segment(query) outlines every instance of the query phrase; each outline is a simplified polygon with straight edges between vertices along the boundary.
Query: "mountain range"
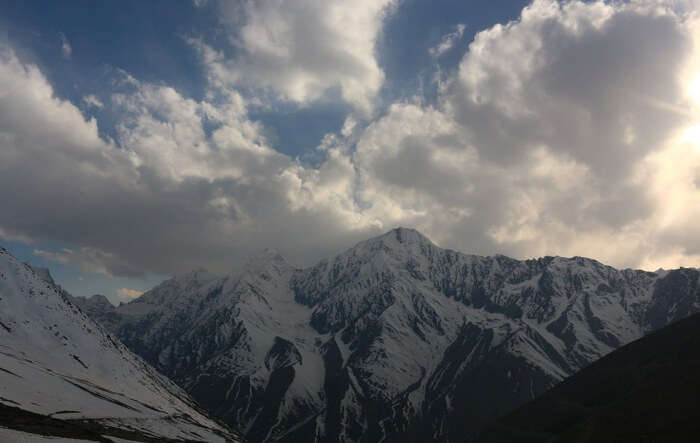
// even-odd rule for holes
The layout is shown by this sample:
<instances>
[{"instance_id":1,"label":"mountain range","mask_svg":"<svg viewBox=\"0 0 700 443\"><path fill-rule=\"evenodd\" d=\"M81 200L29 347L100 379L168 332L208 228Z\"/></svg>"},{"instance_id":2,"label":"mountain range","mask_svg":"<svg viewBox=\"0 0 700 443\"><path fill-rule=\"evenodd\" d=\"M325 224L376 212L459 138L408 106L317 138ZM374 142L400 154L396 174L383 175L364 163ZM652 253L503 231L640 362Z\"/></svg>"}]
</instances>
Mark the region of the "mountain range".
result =
<instances>
[{"instance_id":1,"label":"mountain range","mask_svg":"<svg viewBox=\"0 0 700 443\"><path fill-rule=\"evenodd\" d=\"M587 258L546 257L521 261L500 255L483 257L440 248L414 229L397 228L307 268L296 268L271 249L251 259L243 269L220 277L198 270L169 279L131 302L114 307L101 295L71 301L109 330L131 350L183 388L207 410L240 431L252 442L461 442L475 439L489 423L521 406L608 353L651 332L700 311L699 271L689 268L666 271L619 270Z\"/></svg>"}]
</instances>

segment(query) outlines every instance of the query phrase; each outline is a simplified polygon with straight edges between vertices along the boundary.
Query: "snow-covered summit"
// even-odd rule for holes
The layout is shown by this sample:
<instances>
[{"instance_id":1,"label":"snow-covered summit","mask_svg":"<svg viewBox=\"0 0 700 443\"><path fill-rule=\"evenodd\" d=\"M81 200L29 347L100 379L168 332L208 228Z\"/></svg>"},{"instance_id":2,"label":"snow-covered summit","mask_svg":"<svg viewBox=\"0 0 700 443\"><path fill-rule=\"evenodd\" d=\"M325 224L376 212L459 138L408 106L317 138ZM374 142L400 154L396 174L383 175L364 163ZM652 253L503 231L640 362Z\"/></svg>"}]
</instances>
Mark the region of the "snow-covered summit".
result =
<instances>
[{"instance_id":1,"label":"snow-covered summit","mask_svg":"<svg viewBox=\"0 0 700 443\"><path fill-rule=\"evenodd\" d=\"M259 253L248 258L241 272L242 273L249 273L272 272L278 274L286 272L293 268L277 249L267 248Z\"/></svg>"},{"instance_id":2,"label":"snow-covered summit","mask_svg":"<svg viewBox=\"0 0 700 443\"><path fill-rule=\"evenodd\" d=\"M194 287L200 286L217 278L217 276L204 268L198 268L190 271L177 274L171 279L169 281L183 288Z\"/></svg>"},{"instance_id":3,"label":"snow-covered summit","mask_svg":"<svg viewBox=\"0 0 700 443\"><path fill-rule=\"evenodd\" d=\"M356 245L341 255L370 256L384 253L397 258L409 254L413 255L416 254L420 255L436 247L429 239L418 231L414 229L400 227L391 230L386 233L361 242Z\"/></svg>"},{"instance_id":4,"label":"snow-covered summit","mask_svg":"<svg viewBox=\"0 0 700 443\"><path fill-rule=\"evenodd\" d=\"M371 239L365 241L369 243L376 242L381 242L387 245L434 245L430 239L415 229L403 227L397 227L383 234Z\"/></svg>"},{"instance_id":5,"label":"snow-covered summit","mask_svg":"<svg viewBox=\"0 0 700 443\"><path fill-rule=\"evenodd\" d=\"M101 294L95 294L84 298L87 305L92 305L97 307L108 308L109 306L113 306L111 302L107 299L107 297Z\"/></svg>"}]
</instances>

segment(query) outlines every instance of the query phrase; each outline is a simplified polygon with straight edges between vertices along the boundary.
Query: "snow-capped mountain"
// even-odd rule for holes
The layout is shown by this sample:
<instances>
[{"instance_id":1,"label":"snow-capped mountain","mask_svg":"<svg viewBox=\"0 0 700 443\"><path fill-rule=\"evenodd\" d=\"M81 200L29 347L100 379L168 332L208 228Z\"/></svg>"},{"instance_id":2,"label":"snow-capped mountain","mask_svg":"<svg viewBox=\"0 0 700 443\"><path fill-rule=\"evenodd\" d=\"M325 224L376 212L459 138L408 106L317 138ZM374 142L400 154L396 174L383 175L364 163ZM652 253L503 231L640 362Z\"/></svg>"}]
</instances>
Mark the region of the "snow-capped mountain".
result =
<instances>
[{"instance_id":1,"label":"snow-capped mountain","mask_svg":"<svg viewBox=\"0 0 700 443\"><path fill-rule=\"evenodd\" d=\"M0 426L25 431L47 436L82 437L86 440L111 441L110 437L136 441L189 441L212 442L241 441L235 434L205 416L186 393L130 351L71 302L71 297L55 284L46 270L32 267L18 261L4 249L0 247L0 408L3 420Z\"/></svg>"},{"instance_id":2,"label":"snow-capped mountain","mask_svg":"<svg viewBox=\"0 0 700 443\"><path fill-rule=\"evenodd\" d=\"M218 278L199 271L173 278L126 305L91 311L133 350L175 381L213 413L244 432L253 442L460 442L475 436L487 423L538 395L589 363L648 332L700 310L697 269L682 269L657 273L610 268L592 259L551 257L521 261L502 256L480 257L442 249L414 230L398 228L306 269L295 269L273 250L251 260L244 271Z\"/></svg>"}]
</instances>

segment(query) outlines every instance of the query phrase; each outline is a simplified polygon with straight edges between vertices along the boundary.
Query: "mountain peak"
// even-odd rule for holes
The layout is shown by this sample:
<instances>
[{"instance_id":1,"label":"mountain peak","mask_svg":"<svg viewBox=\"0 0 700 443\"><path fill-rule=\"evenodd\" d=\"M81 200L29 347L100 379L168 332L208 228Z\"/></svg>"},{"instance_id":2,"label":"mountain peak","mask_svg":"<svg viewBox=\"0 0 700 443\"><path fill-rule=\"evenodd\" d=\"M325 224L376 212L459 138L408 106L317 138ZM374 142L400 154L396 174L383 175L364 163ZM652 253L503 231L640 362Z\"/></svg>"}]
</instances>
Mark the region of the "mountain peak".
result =
<instances>
[{"instance_id":1,"label":"mountain peak","mask_svg":"<svg viewBox=\"0 0 700 443\"><path fill-rule=\"evenodd\" d=\"M433 242L427 237L414 228L397 227L369 241L380 241L386 244L405 244L409 245L420 244L426 244L433 245Z\"/></svg>"},{"instance_id":2,"label":"mountain peak","mask_svg":"<svg viewBox=\"0 0 700 443\"><path fill-rule=\"evenodd\" d=\"M277 249L271 248L267 248L256 254L250 257L249 257L245 266L245 270L250 271L255 271L272 267L279 269L292 268L287 261L280 253Z\"/></svg>"},{"instance_id":3,"label":"mountain peak","mask_svg":"<svg viewBox=\"0 0 700 443\"><path fill-rule=\"evenodd\" d=\"M107 297L101 294L95 294L88 297L85 297L86 301L91 304L96 305L109 306L113 306L111 302L107 299Z\"/></svg>"},{"instance_id":4,"label":"mountain peak","mask_svg":"<svg viewBox=\"0 0 700 443\"><path fill-rule=\"evenodd\" d=\"M266 248L257 256L270 260L275 261L286 262L286 260L282 254L275 248Z\"/></svg>"},{"instance_id":5,"label":"mountain peak","mask_svg":"<svg viewBox=\"0 0 700 443\"><path fill-rule=\"evenodd\" d=\"M189 282L194 281L205 282L216 278L216 276L203 267L200 267L186 272L177 274L173 276L173 280L180 282Z\"/></svg>"},{"instance_id":6,"label":"mountain peak","mask_svg":"<svg viewBox=\"0 0 700 443\"><path fill-rule=\"evenodd\" d=\"M397 227L383 234L358 243L355 246L340 254L337 258L352 256L361 256L367 258L367 263L377 263L382 262L388 257L392 257L392 260L397 260L402 261L410 256L422 256L429 250L437 247L432 241L415 229L401 227Z\"/></svg>"}]
</instances>

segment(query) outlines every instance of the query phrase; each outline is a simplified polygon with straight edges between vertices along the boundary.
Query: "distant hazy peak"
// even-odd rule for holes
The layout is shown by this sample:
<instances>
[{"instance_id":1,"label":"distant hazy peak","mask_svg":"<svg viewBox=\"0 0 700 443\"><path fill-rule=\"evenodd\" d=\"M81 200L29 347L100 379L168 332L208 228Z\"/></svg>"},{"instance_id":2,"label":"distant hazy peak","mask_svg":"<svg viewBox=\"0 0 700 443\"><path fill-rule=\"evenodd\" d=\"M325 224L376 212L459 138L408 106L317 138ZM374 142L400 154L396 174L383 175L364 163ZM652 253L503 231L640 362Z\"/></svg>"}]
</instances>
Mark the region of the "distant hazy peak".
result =
<instances>
[{"instance_id":1,"label":"distant hazy peak","mask_svg":"<svg viewBox=\"0 0 700 443\"><path fill-rule=\"evenodd\" d=\"M380 239L387 241L395 241L398 243L406 243L410 244L417 243L421 244L426 243L433 244L431 240L417 230L412 228L397 227L378 237Z\"/></svg>"},{"instance_id":2,"label":"distant hazy peak","mask_svg":"<svg viewBox=\"0 0 700 443\"><path fill-rule=\"evenodd\" d=\"M206 269L200 267L183 273L179 273L174 276L169 280L181 283L196 282L204 283L211 280L212 280L218 277Z\"/></svg>"},{"instance_id":3,"label":"distant hazy peak","mask_svg":"<svg viewBox=\"0 0 700 443\"><path fill-rule=\"evenodd\" d=\"M277 249L271 248L266 248L258 253L249 257L243 269L243 272L257 272L265 270L277 270L278 272L282 272L293 269L293 268Z\"/></svg>"},{"instance_id":4,"label":"distant hazy peak","mask_svg":"<svg viewBox=\"0 0 700 443\"><path fill-rule=\"evenodd\" d=\"M664 269L664 268L659 267L656 271L653 272L656 274L660 277L663 277L668 274L669 271Z\"/></svg>"},{"instance_id":5,"label":"distant hazy peak","mask_svg":"<svg viewBox=\"0 0 700 443\"><path fill-rule=\"evenodd\" d=\"M281 254L277 249L273 248L266 248L259 252L249 257L248 261L249 263L258 262L268 262L287 263L286 259Z\"/></svg>"},{"instance_id":6,"label":"distant hazy peak","mask_svg":"<svg viewBox=\"0 0 700 443\"><path fill-rule=\"evenodd\" d=\"M111 302L107 299L107 297L101 294L95 294L85 298L88 303L96 305L105 305L113 306Z\"/></svg>"}]
</instances>

